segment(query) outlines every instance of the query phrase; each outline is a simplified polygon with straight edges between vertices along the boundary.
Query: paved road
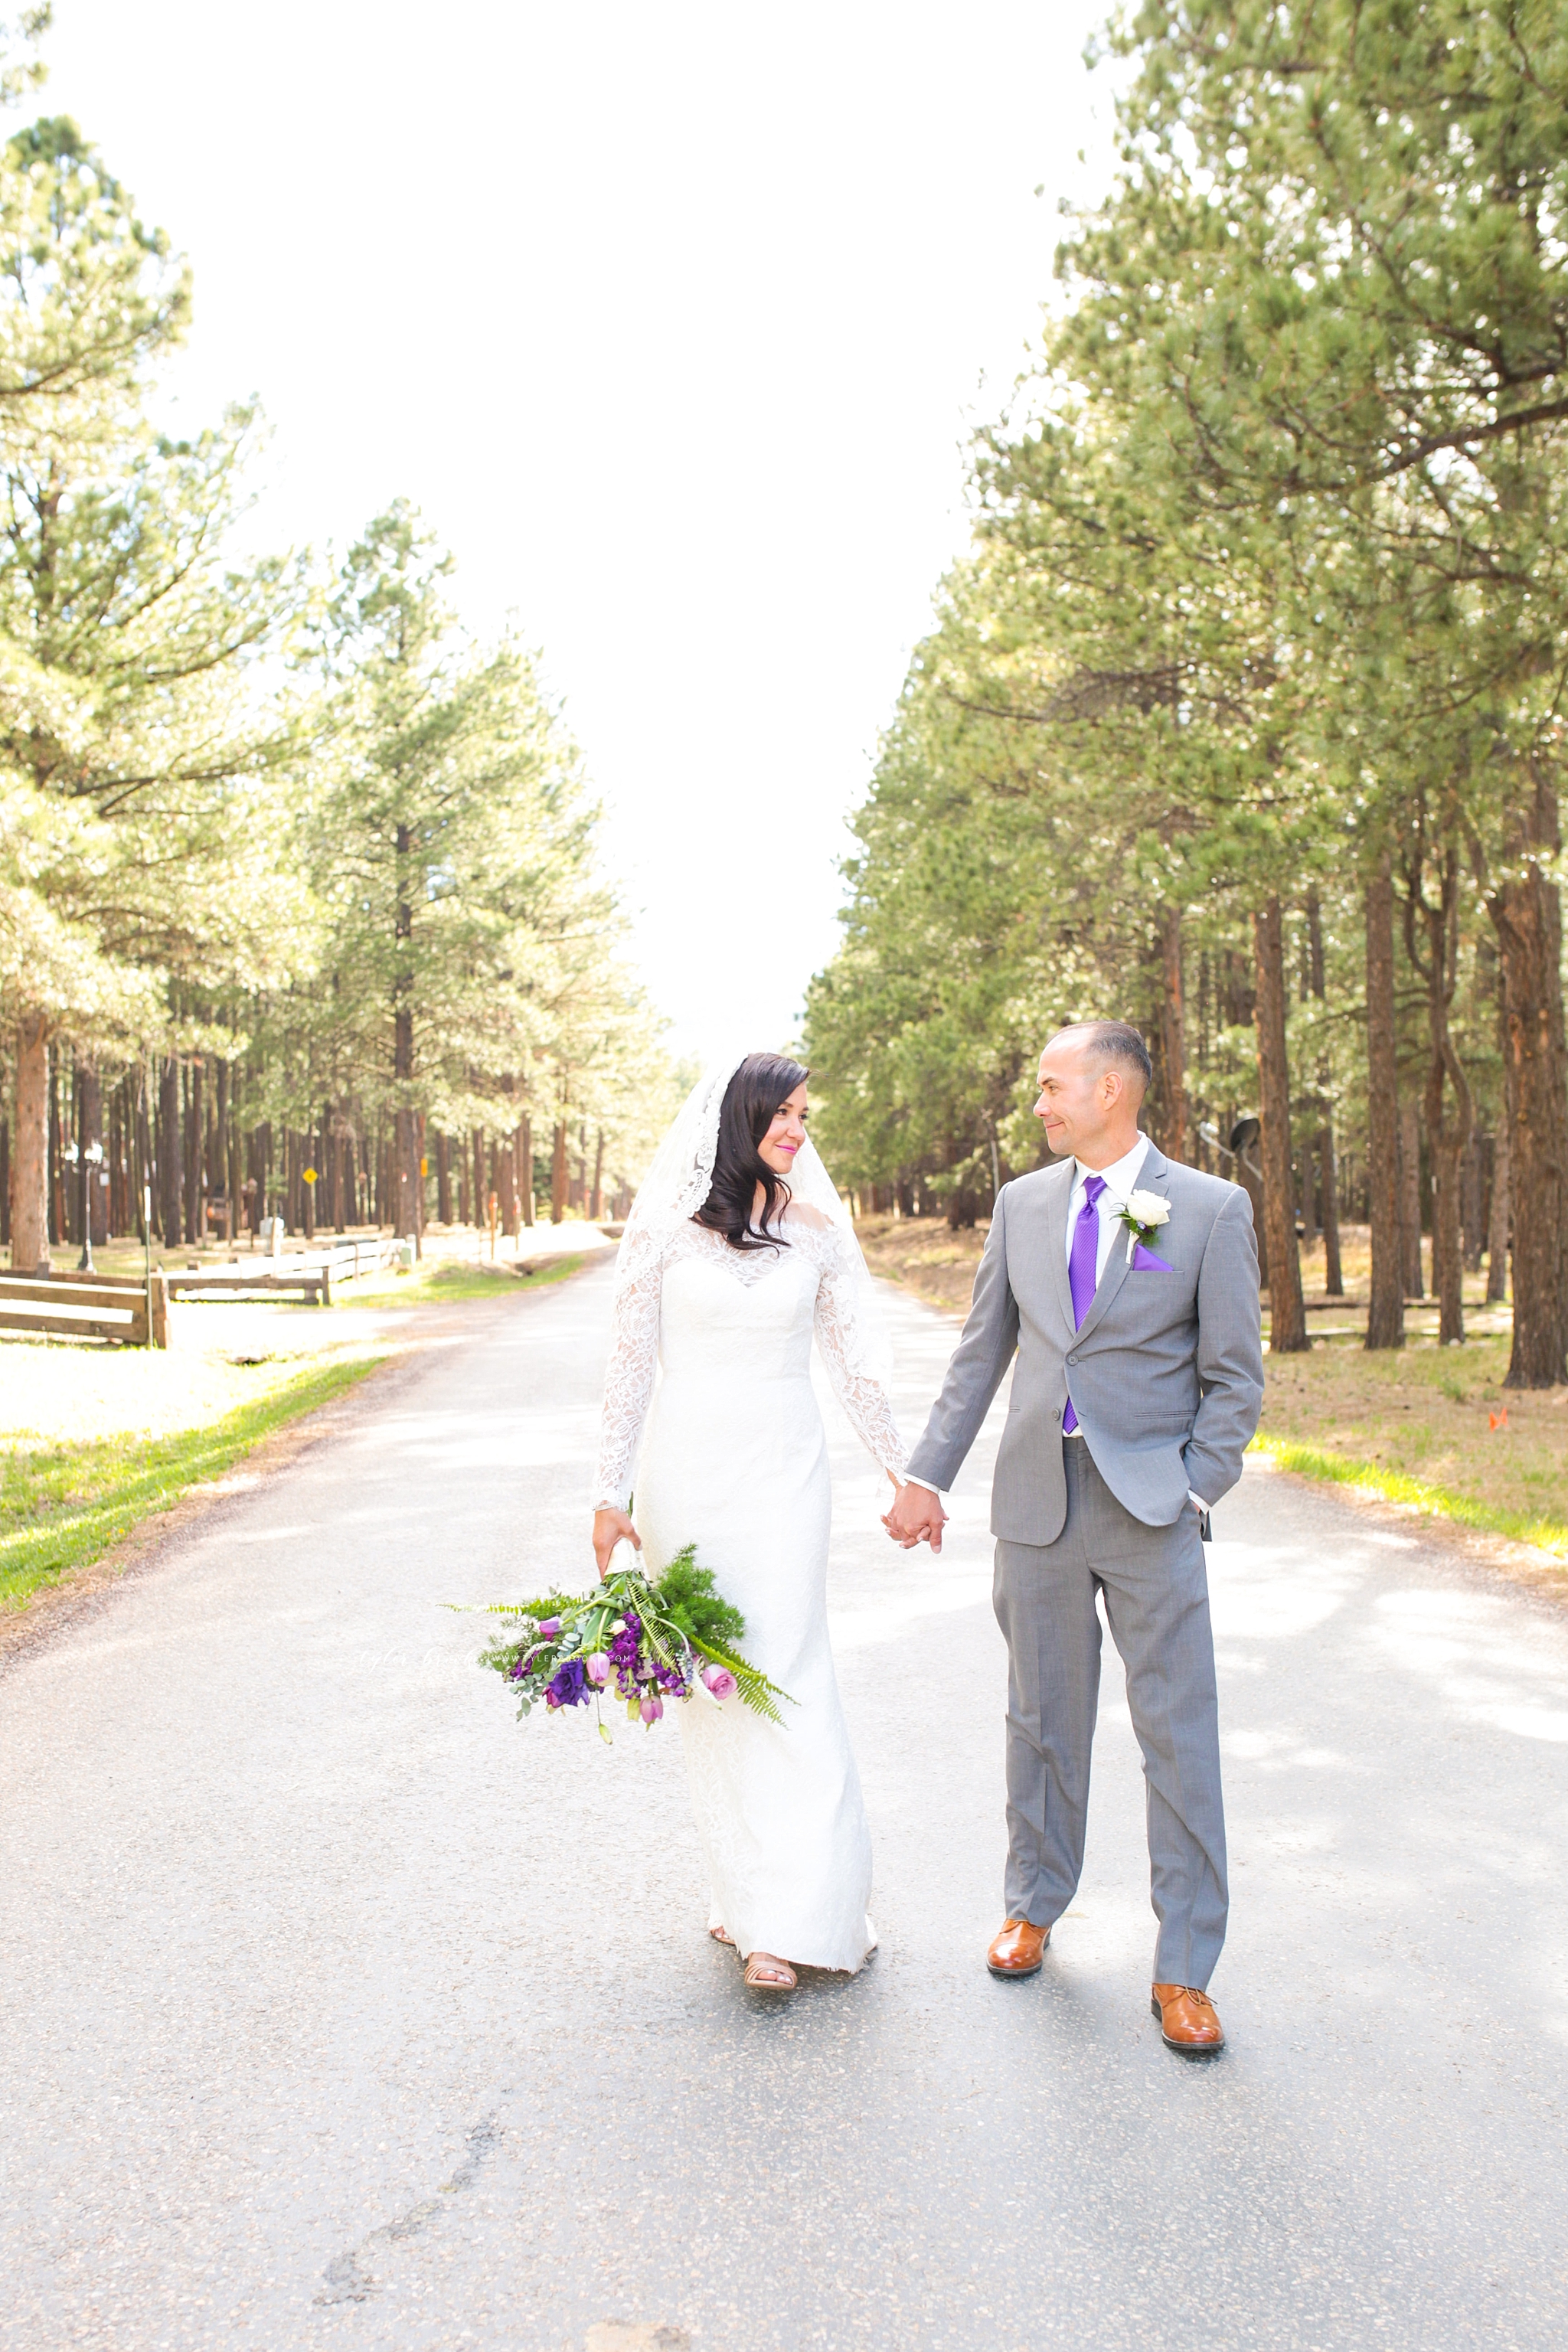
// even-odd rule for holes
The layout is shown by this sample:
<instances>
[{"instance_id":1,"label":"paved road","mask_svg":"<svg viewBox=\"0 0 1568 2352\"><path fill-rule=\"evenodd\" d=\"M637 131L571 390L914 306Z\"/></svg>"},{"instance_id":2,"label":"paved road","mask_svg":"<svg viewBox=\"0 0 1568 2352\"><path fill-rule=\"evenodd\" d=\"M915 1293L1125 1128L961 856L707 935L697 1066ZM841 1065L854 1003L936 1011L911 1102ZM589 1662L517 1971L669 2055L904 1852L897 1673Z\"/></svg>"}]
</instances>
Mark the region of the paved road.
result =
<instances>
[{"instance_id":1,"label":"paved road","mask_svg":"<svg viewBox=\"0 0 1568 2352\"><path fill-rule=\"evenodd\" d=\"M1410 2347L1559 2346L1567 2332L1568 1631L1563 1619L1321 1494L1254 1472L1221 1516L1214 1559L1237 1904L1217 1991L1233 2049L1206 2068L1164 2053L1146 2009L1150 1946L1136 1753L1119 1703L1102 1717L1088 1880L1041 1979L998 1986L979 1965L999 1906L1002 1653L988 1607L982 1475L970 1475L944 1560L908 1565L874 1528L875 1476L841 1435L836 1630L877 1843L879 1954L859 1980L808 1979L792 2004L768 2007L702 1936L703 1900L671 1727L600 1748L587 1721L512 1723L503 1692L471 1667L476 1625L437 1604L510 1592L578 1544L609 1291L600 1268L555 1292L474 1310L471 1345L438 1347L273 1482L219 1507L165 1562L0 1681L5 1735L0 2342L23 2347ZM894 1301L910 1418L945 1360L952 1327Z\"/></svg>"}]
</instances>

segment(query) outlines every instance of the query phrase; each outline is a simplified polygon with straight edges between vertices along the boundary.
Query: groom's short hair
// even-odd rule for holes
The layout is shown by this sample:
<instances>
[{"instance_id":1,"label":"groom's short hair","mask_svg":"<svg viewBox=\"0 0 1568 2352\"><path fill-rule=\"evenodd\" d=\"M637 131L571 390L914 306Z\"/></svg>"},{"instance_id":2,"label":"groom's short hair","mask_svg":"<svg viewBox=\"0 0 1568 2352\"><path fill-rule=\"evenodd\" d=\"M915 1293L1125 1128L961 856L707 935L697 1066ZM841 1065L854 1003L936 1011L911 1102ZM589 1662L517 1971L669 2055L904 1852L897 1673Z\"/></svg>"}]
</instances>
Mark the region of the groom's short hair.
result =
<instances>
[{"instance_id":1,"label":"groom's short hair","mask_svg":"<svg viewBox=\"0 0 1568 2352\"><path fill-rule=\"evenodd\" d=\"M1101 1067L1113 1064L1138 1077L1140 1101L1152 1083L1154 1067L1142 1034L1135 1025L1120 1020L1098 1019L1066 1024L1055 1035L1079 1037L1091 1065Z\"/></svg>"}]
</instances>

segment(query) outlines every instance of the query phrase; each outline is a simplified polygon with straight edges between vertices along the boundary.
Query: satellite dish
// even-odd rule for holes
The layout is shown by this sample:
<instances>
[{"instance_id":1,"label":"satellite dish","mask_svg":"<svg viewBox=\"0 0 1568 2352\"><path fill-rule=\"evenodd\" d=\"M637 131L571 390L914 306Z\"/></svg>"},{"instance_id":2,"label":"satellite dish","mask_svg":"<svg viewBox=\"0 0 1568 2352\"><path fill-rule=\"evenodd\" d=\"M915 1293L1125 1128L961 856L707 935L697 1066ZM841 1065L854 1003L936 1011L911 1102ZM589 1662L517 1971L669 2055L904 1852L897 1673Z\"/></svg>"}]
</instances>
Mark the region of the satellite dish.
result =
<instances>
[{"instance_id":1,"label":"satellite dish","mask_svg":"<svg viewBox=\"0 0 1568 2352\"><path fill-rule=\"evenodd\" d=\"M1260 1120L1256 1117L1247 1117L1239 1120L1232 1129L1229 1140L1229 1148L1233 1153L1242 1153L1257 1143L1261 1132Z\"/></svg>"}]
</instances>

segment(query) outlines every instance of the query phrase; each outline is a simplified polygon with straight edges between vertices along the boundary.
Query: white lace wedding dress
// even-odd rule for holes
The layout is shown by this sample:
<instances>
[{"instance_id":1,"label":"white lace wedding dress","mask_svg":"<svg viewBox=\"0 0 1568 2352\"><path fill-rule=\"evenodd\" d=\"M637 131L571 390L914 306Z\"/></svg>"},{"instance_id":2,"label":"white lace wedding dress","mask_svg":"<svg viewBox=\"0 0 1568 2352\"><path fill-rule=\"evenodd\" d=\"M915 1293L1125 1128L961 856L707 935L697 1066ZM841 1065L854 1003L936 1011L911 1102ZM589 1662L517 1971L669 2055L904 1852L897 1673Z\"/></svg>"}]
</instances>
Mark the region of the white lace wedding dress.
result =
<instances>
[{"instance_id":1,"label":"white lace wedding dress","mask_svg":"<svg viewBox=\"0 0 1568 2352\"><path fill-rule=\"evenodd\" d=\"M776 1246L748 1254L688 1220L668 1232L626 1273L616 1297L595 1502L626 1507L635 1481L637 1521L648 1570L657 1575L687 1543L745 1619L744 1654L795 1700L775 1727L732 1698L720 1707L697 1695L677 1710L712 1891L711 1926L724 1926L743 1957L756 1949L826 1970L858 1970L876 1939L867 1914L871 1872L870 1841L826 1628L826 1578L832 1496L825 1434L809 1370L814 1333L846 1413L879 1466L901 1479L905 1458L885 1387L868 1371L858 1320L867 1284L854 1233L798 1203L784 1213Z\"/></svg>"}]
</instances>

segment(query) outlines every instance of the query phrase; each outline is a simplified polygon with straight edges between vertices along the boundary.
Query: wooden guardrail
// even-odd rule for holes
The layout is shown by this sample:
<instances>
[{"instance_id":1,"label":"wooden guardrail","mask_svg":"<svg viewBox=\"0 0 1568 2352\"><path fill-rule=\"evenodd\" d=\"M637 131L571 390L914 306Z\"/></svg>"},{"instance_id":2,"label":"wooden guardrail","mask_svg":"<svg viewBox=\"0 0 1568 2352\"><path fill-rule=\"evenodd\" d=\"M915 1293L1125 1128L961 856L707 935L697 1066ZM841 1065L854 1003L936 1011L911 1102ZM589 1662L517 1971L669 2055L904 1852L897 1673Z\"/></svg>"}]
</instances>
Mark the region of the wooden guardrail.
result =
<instances>
[{"instance_id":1,"label":"wooden guardrail","mask_svg":"<svg viewBox=\"0 0 1568 2352\"><path fill-rule=\"evenodd\" d=\"M122 1344L167 1348L169 1289L163 1273L154 1271L149 1282L91 1275L61 1274L44 1276L0 1276L0 1328L114 1340Z\"/></svg>"}]
</instances>

